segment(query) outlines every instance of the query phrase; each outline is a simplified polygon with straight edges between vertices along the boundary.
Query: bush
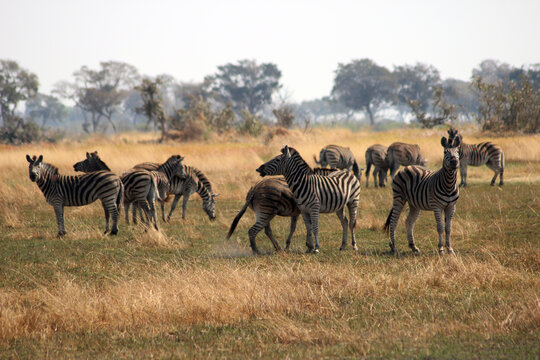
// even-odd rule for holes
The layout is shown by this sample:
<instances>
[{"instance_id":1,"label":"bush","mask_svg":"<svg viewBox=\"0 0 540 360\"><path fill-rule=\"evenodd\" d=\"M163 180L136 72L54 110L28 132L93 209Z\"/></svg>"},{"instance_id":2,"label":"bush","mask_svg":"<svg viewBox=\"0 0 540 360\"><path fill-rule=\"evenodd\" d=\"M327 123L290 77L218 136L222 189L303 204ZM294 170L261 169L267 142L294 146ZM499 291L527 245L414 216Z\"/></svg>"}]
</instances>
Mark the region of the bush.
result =
<instances>
[{"instance_id":1,"label":"bush","mask_svg":"<svg viewBox=\"0 0 540 360\"><path fill-rule=\"evenodd\" d=\"M264 128L261 121L260 117L256 115L252 114L246 109L240 112L241 123L239 125L238 129L241 133L250 135L255 136L259 136L262 132Z\"/></svg>"}]
</instances>

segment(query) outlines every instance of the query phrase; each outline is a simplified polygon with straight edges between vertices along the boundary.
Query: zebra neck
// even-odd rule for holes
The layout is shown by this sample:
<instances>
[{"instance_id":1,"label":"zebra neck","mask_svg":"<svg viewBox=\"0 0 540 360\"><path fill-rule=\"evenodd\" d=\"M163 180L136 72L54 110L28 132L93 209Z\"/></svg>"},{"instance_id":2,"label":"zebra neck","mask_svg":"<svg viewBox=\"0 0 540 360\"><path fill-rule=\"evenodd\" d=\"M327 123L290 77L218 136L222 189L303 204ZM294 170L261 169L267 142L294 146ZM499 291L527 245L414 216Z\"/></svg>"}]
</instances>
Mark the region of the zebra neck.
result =
<instances>
[{"instance_id":1,"label":"zebra neck","mask_svg":"<svg viewBox=\"0 0 540 360\"><path fill-rule=\"evenodd\" d=\"M201 181L197 181L197 192L205 204L209 199L210 197L208 190Z\"/></svg>"},{"instance_id":2,"label":"zebra neck","mask_svg":"<svg viewBox=\"0 0 540 360\"><path fill-rule=\"evenodd\" d=\"M45 172L40 178L36 180L36 183L44 195L46 196L50 193L52 188L54 188L54 185L59 177L59 175L58 174L54 174L50 172Z\"/></svg>"},{"instance_id":3,"label":"zebra neck","mask_svg":"<svg viewBox=\"0 0 540 360\"><path fill-rule=\"evenodd\" d=\"M449 191L453 190L457 188L457 169L450 169L443 166L437 173L437 175L439 178L439 183L443 185L441 186L445 189Z\"/></svg>"}]
</instances>

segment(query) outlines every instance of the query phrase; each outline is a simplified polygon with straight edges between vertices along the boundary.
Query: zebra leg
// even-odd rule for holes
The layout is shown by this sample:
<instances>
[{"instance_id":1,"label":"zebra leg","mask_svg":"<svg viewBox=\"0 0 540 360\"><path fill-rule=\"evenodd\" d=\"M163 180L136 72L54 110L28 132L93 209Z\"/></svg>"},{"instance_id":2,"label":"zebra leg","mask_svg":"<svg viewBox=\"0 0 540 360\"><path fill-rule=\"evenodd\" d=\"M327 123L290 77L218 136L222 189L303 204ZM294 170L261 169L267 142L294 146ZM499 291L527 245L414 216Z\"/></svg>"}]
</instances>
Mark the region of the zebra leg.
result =
<instances>
[{"instance_id":1,"label":"zebra leg","mask_svg":"<svg viewBox=\"0 0 540 360\"><path fill-rule=\"evenodd\" d=\"M175 196L171 205L171 208L168 215L167 220L168 221L170 221L173 211L175 210L179 201L182 196L182 194L175 194Z\"/></svg>"},{"instance_id":2,"label":"zebra leg","mask_svg":"<svg viewBox=\"0 0 540 360\"><path fill-rule=\"evenodd\" d=\"M393 181L394 177L394 176L399 167L399 163L397 162L390 165L390 172L391 178Z\"/></svg>"},{"instance_id":3,"label":"zebra leg","mask_svg":"<svg viewBox=\"0 0 540 360\"><path fill-rule=\"evenodd\" d=\"M162 216L162 220L164 223L168 222L165 217L165 207L164 202L161 202L160 200L160 204Z\"/></svg>"},{"instance_id":4,"label":"zebra leg","mask_svg":"<svg viewBox=\"0 0 540 360\"><path fill-rule=\"evenodd\" d=\"M109 222L110 214L109 209L108 209L106 204L102 201L102 205L104 210L106 222L106 226L105 229L104 234L107 234L109 230Z\"/></svg>"},{"instance_id":5,"label":"zebra leg","mask_svg":"<svg viewBox=\"0 0 540 360\"><path fill-rule=\"evenodd\" d=\"M252 250L253 253L257 255L260 254L256 244L256 238L257 234L261 231L264 226L263 224L258 221L256 221L256 223L249 229L248 233L250 241L250 246Z\"/></svg>"},{"instance_id":6,"label":"zebra leg","mask_svg":"<svg viewBox=\"0 0 540 360\"><path fill-rule=\"evenodd\" d=\"M291 215L290 232L286 241L286 250L288 250L290 246L291 240L295 231L297 223L298 217L298 215L293 215L292 217Z\"/></svg>"},{"instance_id":7,"label":"zebra leg","mask_svg":"<svg viewBox=\"0 0 540 360\"><path fill-rule=\"evenodd\" d=\"M315 207L317 208L311 210L310 216L311 224L313 235L315 239L315 246L313 250L313 253L318 253L320 248L319 243L318 225L319 215L319 206Z\"/></svg>"},{"instance_id":8,"label":"zebra leg","mask_svg":"<svg viewBox=\"0 0 540 360\"><path fill-rule=\"evenodd\" d=\"M447 250L448 254L454 254L454 252L452 248L450 243L451 227L452 220L455 210L455 205L450 205L452 206L448 206L445 210L445 243Z\"/></svg>"},{"instance_id":9,"label":"zebra leg","mask_svg":"<svg viewBox=\"0 0 540 360\"><path fill-rule=\"evenodd\" d=\"M467 185L467 165L461 165L460 168L461 182L459 186L462 187L460 186L466 187Z\"/></svg>"},{"instance_id":10,"label":"zebra leg","mask_svg":"<svg viewBox=\"0 0 540 360\"><path fill-rule=\"evenodd\" d=\"M306 252L308 253L312 252L314 247L313 245L312 232L312 228L310 214L308 213L304 213L303 211L302 215L306 229L306 242L307 250Z\"/></svg>"},{"instance_id":11,"label":"zebra leg","mask_svg":"<svg viewBox=\"0 0 540 360\"><path fill-rule=\"evenodd\" d=\"M187 207L190 195L190 194L188 195L184 195L182 206L182 219L184 220L186 217Z\"/></svg>"},{"instance_id":12,"label":"zebra leg","mask_svg":"<svg viewBox=\"0 0 540 360\"><path fill-rule=\"evenodd\" d=\"M346 248L347 232L348 225L348 221L345 215L344 214L344 208L339 209L341 210L336 211L336 214L341 222L343 235L342 238L342 243L340 248L340 252Z\"/></svg>"},{"instance_id":13,"label":"zebra leg","mask_svg":"<svg viewBox=\"0 0 540 360\"><path fill-rule=\"evenodd\" d=\"M378 183L377 178L378 170L380 170L376 167L375 166L373 173L373 180L375 188L378 188L380 184Z\"/></svg>"},{"instance_id":14,"label":"zebra leg","mask_svg":"<svg viewBox=\"0 0 540 360\"><path fill-rule=\"evenodd\" d=\"M437 225L437 230L439 239L438 246L438 250L439 254L443 254L444 253L443 242L443 234L444 228L442 218L442 213L441 209L437 208L435 210L434 208L434 213Z\"/></svg>"},{"instance_id":15,"label":"zebra leg","mask_svg":"<svg viewBox=\"0 0 540 360\"><path fill-rule=\"evenodd\" d=\"M366 179L366 188L370 187L369 186L369 172L370 174L371 163L367 161L365 173ZM377 168L375 166L374 171L374 175L375 173Z\"/></svg>"},{"instance_id":16,"label":"zebra leg","mask_svg":"<svg viewBox=\"0 0 540 360\"><path fill-rule=\"evenodd\" d=\"M409 245L409 246L413 252L414 253L419 253L419 249L415 246L414 239L413 231L415 223L418 218L420 211L419 209L411 206L409 206L410 210L405 223L406 223L407 237Z\"/></svg>"},{"instance_id":17,"label":"zebra leg","mask_svg":"<svg viewBox=\"0 0 540 360\"><path fill-rule=\"evenodd\" d=\"M355 238L355 235L354 231L356 224L356 218L359 199L354 199L353 202L352 202L348 204L349 218L349 226L351 233L351 241L353 250L357 251L358 250Z\"/></svg>"},{"instance_id":18,"label":"zebra leg","mask_svg":"<svg viewBox=\"0 0 540 360\"><path fill-rule=\"evenodd\" d=\"M494 170L494 175L491 181L491 186L494 186L498 175L500 175L500 185L504 184L503 183L503 172L502 168L499 164L500 161L497 161L497 163L489 162L486 164L493 172Z\"/></svg>"},{"instance_id":19,"label":"zebra leg","mask_svg":"<svg viewBox=\"0 0 540 360\"><path fill-rule=\"evenodd\" d=\"M390 214L389 215L390 219L389 224L390 242L389 245L392 253L397 255L397 251L395 245L395 230L397 226L398 221L404 205L404 203L397 201L394 198L394 201L392 209Z\"/></svg>"},{"instance_id":20,"label":"zebra leg","mask_svg":"<svg viewBox=\"0 0 540 360\"><path fill-rule=\"evenodd\" d=\"M268 222L268 223L265 227L265 233L269 238L271 241L274 247L276 252L282 251L281 247L280 246L275 239L272 232L270 222Z\"/></svg>"},{"instance_id":21,"label":"zebra leg","mask_svg":"<svg viewBox=\"0 0 540 360\"><path fill-rule=\"evenodd\" d=\"M158 229L157 218L157 213L155 205L155 196L150 195L148 199L147 198L150 209L150 220L153 221L154 226L155 230L160 230Z\"/></svg>"},{"instance_id":22,"label":"zebra leg","mask_svg":"<svg viewBox=\"0 0 540 360\"><path fill-rule=\"evenodd\" d=\"M129 224L129 213L130 203L125 200L124 201L124 205L125 215L126 223Z\"/></svg>"},{"instance_id":23,"label":"zebra leg","mask_svg":"<svg viewBox=\"0 0 540 360\"><path fill-rule=\"evenodd\" d=\"M65 235L66 233L64 225L64 212L63 205L58 205L52 206L55 208L54 209L57 221L58 229L57 237L60 237Z\"/></svg>"}]
</instances>

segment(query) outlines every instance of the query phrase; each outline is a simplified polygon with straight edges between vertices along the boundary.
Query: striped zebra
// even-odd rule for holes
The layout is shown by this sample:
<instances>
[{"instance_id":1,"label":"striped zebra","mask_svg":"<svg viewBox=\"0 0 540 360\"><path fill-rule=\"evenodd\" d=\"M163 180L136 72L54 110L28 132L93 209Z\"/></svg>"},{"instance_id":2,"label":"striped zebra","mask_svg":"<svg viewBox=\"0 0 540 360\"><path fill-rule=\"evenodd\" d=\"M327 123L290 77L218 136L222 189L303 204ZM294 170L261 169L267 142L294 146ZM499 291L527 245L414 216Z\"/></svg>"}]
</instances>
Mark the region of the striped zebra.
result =
<instances>
[{"instance_id":1,"label":"striped zebra","mask_svg":"<svg viewBox=\"0 0 540 360\"><path fill-rule=\"evenodd\" d=\"M276 178L264 178L249 189L244 205L233 221L228 232L227 239L231 237L238 223L249 206L256 214L256 222L248 231L251 246L253 253L259 254L255 239L258 233L264 228L267 236L271 241L276 251L281 251L281 248L275 239L272 232L270 222L276 215L284 217L291 217L290 231L286 241L286 250L289 249L292 237L295 231L298 218L301 212L297 205L294 195L288 186L286 180L282 177ZM319 174L326 175L336 171L338 169L318 168L313 170L315 174Z\"/></svg>"},{"instance_id":2,"label":"striped zebra","mask_svg":"<svg viewBox=\"0 0 540 360\"><path fill-rule=\"evenodd\" d=\"M319 156L319 161L314 154L314 159L315 163L323 168L330 165L330 168L345 169L352 171L359 181L361 177L361 171L355 158L350 148L336 145L328 145L321 150Z\"/></svg>"},{"instance_id":3,"label":"striped zebra","mask_svg":"<svg viewBox=\"0 0 540 360\"><path fill-rule=\"evenodd\" d=\"M197 168L187 165L183 165L184 171L184 176L180 177L175 177L170 180L170 187L169 192L175 195L167 219L163 216L164 221L169 221L181 197L183 196L182 211L182 219L186 219L187 207L190 196L194 193L198 193L202 200L202 206L210 220L215 220L215 198L219 196L219 194L213 193L212 186L205 174ZM157 164L149 162L135 165L134 169L143 169L152 170L156 168Z\"/></svg>"},{"instance_id":4,"label":"striped zebra","mask_svg":"<svg viewBox=\"0 0 540 360\"><path fill-rule=\"evenodd\" d=\"M400 165L404 166L413 165L418 165L425 166L426 161L422 155L421 155L419 146L416 144L408 144L400 142L393 142L388 148L386 158L385 158L388 163L390 171L391 178L394 179L394 174L398 169Z\"/></svg>"},{"instance_id":5,"label":"striped zebra","mask_svg":"<svg viewBox=\"0 0 540 360\"><path fill-rule=\"evenodd\" d=\"M459 164L459 158L458 147L460 143L460 137L456 138L452 141L442 137L441 144L444 148L444 155L442 168L437 171L431 171L421 166L408 166L398 172L392 181L393 197L393 205L384 227L390 234L390 247L392 252L396 254L395 239L395 229L404 206L408 201L410 210L406 220L407 235L409 246L415 254L419 252L414 242L413 228L421 210L434 211L439 239L438 247L440 255L444 252L443 243L443 226L442 215L444 211L445 223L444 229L446 233L445 243L448 253L453 253L450 241L451 225L456 203L459 197L459 190L457 186L457 171Z\"/></svg>"},{"instance_id":6,"label":"striped zebra","mask_svg":"<svg viewBox=\"0 0 540 360\"><path fill-rule=\"evenodd\" d=\"M366 167L365 175L366 177L366 187L370 186L369 185L369 174L372 164L374 167L373 173L374 185L376 187L385 187L387 179L387 172L389 168L389 164L386 158L387 151L387 147L379 144L375 144L367 148L365 155Z\"/></svg>"},{"instance_id":7,"label":"striped zebra","mask_svg":"<svg viewBox=\"0 0 540 360\"><path fill-rule=\"evenodd\" d=\"M489 168L495 173L491 181L491 186L494 186L498 175L500 177L499 182L499 186L504 185L504 153L500 146L490 142L484 142L477 144L469 144L463 143L461 134L460 136L457 130L452 128L448 130L449 138L451 139L459 137L461 141L459 148L460 160L460 169L461 181L460 186L467 187L467 170L468 166L481 166L485 164Z\"/></svg>"},{"instance_id":8,"label":"striped zebra","mask_svg":"<svg viewBox=\"0 0 540 360\"><path fill-rule=\"evenodd\" d=\"M122 174L121 179L125 189L124 196L124 206L126 214L126 222L129 223L129 210L130 204L134 203L134 210L136 205L144 210L147 221L153 222L154 228L158 231L157 216L155 206L156 199L164 203L168 197L169 184L166 175L159 171L136 170L132 169ZM134 217L134 223L136 223L136 217Z\"/></svg>"},{"instance_id":9,"label":"striped zebra","mask_svg":"<svg viewBox=\"0 0 540 360\"><path fill-rule=\"evenodd\" d=\"M353 249L357 250L354 230L356 223L356 213L359 201L360 183L358 179L347 170L337 171L327 176L314 174L309 166L295 149L285 146L282 150L280 155L260 166L257 170L262 176L271 175L283 175L295 197L305 223L307 232L307 239L306 244L309 252L319 253L318 223L319 213L326 213L335 212L340 220L343 228L342 244L340 250L346 249L347 225L350 229ZM344 207L348 208L350 220L345 217ZM315 247L313 244L312 233L315 238Z\"/></svg>"},{"instance_id":10,"label":"striped zebra","mask_svg":"<svg viewBox=\"0 0 540 360\"><path fill-rule=\"evenodd\" d=\"M98 171L86 174L73 176L59 174L58 168L50 164L42 162L44 156L40 155L36 160L36 156L31 157L26 154L26 158L29 163L29 176L32 182L36 182L38 186L44 195L47 202L53 206L56 216L58 227L58 237L62 236L66 234L64 223L64 206L81 206L90 204L100 198L105 214L106 224L105 233L109 232L109 218L112 218L112 226L110 234L115 236L118 232L118 218L120 210L120 203L123 196L123 186L120 178L116 175L108 171Z\"/></svg>"}]
</instances>

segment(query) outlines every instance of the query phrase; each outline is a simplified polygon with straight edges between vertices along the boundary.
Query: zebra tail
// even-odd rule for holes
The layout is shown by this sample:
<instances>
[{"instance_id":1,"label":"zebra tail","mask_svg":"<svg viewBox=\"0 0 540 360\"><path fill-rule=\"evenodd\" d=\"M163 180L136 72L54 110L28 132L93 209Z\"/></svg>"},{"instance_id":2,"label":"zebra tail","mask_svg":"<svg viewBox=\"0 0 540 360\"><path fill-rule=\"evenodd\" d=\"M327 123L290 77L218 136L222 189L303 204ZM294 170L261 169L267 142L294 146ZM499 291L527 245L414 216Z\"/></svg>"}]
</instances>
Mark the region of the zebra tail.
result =
<instances>
[{"instance_id":1,"label":"zebra tail","mask_svg":"<svg viewBox=\"0 0 540 360\"><path fill-rule=\"evenodd\" d=\"M353 172L356 177L359 181L361 180L361 176L360 171L358 164L355 159L353 166Z\"/></svg>"},{"instance_id":2,"label":"zebra tail","mask_svg":"<svg viewBox=\"0 0 540 360\"><path fill-rule=\"evenodd\" d=\"M391 222L392 212L393 214L393 207L390 211L383 229L388 235L389 231L389 227Z\"/></svg>"},{"instance_id":3,"label":"zebra tail","mask_svg":"<svg viewBox=\"0 0 540 360\"><path fill-rule=\"evenodd\" d=\"M120 188L118 194L117 193L116 203L118 214L119 217L121 214L121 210L122 206L121 205L123 201L124 190L124 186L122 182L120 180Z\"/></svg>"},{"instance_id":4,"label":"zebra tail","mask_svg":"<svg viewBox=\"0 0 540 360\"><path fill-rule=\"evenodd\" d=\"M230 239L239 221L244 214L249 205L250 201L250 199L248 199L240 211L234 219L230 227L227 237L227 239Z\"/></svg>"}]
</instances>

